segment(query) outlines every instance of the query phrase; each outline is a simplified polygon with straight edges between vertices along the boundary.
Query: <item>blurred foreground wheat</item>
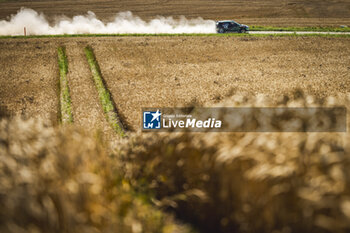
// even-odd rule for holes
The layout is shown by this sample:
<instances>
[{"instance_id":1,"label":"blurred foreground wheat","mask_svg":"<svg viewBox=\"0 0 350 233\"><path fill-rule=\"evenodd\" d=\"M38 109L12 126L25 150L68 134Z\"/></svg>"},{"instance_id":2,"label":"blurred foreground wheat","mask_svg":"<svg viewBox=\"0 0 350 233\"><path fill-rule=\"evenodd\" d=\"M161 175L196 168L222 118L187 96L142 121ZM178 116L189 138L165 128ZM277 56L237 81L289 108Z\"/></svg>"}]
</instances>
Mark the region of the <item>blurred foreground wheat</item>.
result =
<instances>
[{"instance_id":1,"label":"blurred foreground wheat","mask_svg":"<svg viewBox=\"0 0 350 233\"><path fill-rule=\"evenodd\" d=\"M0 232L183 232L190 232L188 227L178 223L163 210L173 210L179 219L190 223L203 232L350 232L350 158L349 133L186 133L130 134L128 139L119 142L117 150L107 156L99 140L72 126L57 129L32 119L26 121L16 118L0 122ZM274 102L262 96L252 97L232 96L217 106L246 106L255 107L278 106L286 107L345 106L349 109L349 99L339 98L316 99L297 91ZM242 119L241 124L250 124L257 115Z\"/></svg>"},{"instance_id":2,"label":"blurred foreground wheat","mask_svg":"<svg viewBox=\"0 0 350 233\"><path fill-rule=\"evenodd\" d=\"M149 184L145 189L151 189L158 195L155 204L175 211L179 217L195 224L204 232L346 232L350 232L350 138L348 133L175 133L152 134L134 135L119 151L125 175L132 183L135 188L141 189L140 182ZM254 97L234 96L222 102L219 106L256 107L276 106L291 107L312 107L316 106L331 107L340 105L349 107L349 100L332 98L316 99L311 96L306 96L300 91L295 91L293 95L284 97L277 101L272 102L262 96ZM257 121L253 118L258 116L254 115L241 121L242 125ZM303 122L309 119L300 118Z\"/></svg>"},{"instance_id":3,"label":"blurred foreground wheat","mask_svg":"<svg viewBox=\"0 0 350 233\"><path fill-rule=\"evenodd\" d=\"M82 232L86 233L109 232L133 233L148 232L189 232L188 228L175 223L172 218L151 206L145 197L134 192L129 185L120 175L110 157L106 155L100 143L85 132L72 127L57 129L32 119L25 121L15 117L13 120L0 120L0 232L4 233L41 232Z\"/></svg>"}]
</instances>

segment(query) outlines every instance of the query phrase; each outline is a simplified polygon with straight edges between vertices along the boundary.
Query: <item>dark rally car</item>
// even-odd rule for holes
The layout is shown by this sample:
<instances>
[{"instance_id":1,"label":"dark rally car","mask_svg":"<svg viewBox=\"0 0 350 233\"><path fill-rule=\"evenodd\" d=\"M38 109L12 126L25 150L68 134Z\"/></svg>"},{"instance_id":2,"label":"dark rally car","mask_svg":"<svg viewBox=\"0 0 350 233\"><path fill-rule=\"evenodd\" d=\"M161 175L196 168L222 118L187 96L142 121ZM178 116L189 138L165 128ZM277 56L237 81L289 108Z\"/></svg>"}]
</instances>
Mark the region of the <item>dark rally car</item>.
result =
<instances>
[{"instance_id":1,"label":"dark rally car","mask_svg":"<svg viewBox=\"0 0 350 233\"><path fill-rule=\"evenodd\" d=\"M245 33L249 32L249 27L246 25L240 24L232 20L226 20L224 21L217 21L216 24L216 29L218 33L235 32L241 33Z\"/></svg>"}]
</instances>

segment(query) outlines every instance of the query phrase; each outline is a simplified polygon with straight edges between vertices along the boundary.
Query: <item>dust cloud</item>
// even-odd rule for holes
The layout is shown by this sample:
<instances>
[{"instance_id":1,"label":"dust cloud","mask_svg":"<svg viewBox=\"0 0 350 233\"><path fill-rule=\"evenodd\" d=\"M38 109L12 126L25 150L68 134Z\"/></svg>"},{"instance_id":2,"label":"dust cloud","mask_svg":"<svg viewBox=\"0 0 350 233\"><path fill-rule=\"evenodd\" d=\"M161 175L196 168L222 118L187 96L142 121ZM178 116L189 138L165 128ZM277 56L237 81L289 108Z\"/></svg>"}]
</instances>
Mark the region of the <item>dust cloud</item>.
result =
<instances>
[{"instance_id":1,"label":"dust cloud","mask_svg":"<svg viewBox=\"0 0 350 233\"><path fill-rule=\"evenodd\" d=\"M62 17L54 23L50 24L47 18L43 13L39 13L34 10L26 8L22 8L15 15L11 15L9 19L0 21L0 35L23 35L25 26L27 35L49 35L72 34L104 34L145 33L149 34L172 33L215 33L215 21L211 20L205 20L201 18L191 19L187 19L183 16L178 18L158 16L148 21L146 21L137 16L133 15L131 11L117 13L112 21L108 22L104 22L97 18L95 14L90 11L85 15L78 15L71 18L66 17Z\"/></svg>"}]
</instances>

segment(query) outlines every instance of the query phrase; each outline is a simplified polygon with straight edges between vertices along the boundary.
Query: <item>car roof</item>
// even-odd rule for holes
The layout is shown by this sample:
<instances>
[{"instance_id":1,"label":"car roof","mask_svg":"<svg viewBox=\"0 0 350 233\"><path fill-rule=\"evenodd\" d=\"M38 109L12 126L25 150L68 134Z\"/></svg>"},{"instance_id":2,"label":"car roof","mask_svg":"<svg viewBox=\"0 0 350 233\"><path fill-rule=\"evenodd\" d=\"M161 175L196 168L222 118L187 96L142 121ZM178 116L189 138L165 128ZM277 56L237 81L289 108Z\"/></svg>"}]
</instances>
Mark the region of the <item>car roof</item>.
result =
<instances>
[{"instance_id":1,"label":"car roof","mask_svg":"<svg viewBox=\"0 0 350 233\"><path fill-rule=\"evenodd\" d=\"M221 21L217 21L217 23L221 23L230 22L237 22L233 20L223 20Z\"/></svg>"}]
</instances>

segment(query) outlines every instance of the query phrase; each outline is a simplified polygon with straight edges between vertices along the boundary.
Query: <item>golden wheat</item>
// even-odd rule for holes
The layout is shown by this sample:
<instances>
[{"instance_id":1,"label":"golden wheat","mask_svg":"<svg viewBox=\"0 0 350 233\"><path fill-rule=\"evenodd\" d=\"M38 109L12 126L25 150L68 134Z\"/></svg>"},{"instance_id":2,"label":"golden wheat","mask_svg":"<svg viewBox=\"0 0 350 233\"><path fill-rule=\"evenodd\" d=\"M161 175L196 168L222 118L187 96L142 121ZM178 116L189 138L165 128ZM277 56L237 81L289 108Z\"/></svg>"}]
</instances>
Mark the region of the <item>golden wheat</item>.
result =
<instances>
[{"instance_id":1,"label":"golden wheat","mask_svg":"<svg viewBox=\"0 0 350 233\"><path fill-rule=\"evenodd\" d=\"M173 233L189 232L189 228L175 222L171 216L164 214L150 205L142 195L135 193L126 180L121 177L116 165L106 154L98 141L90 136L85 132L72 127L56 129L42 122L32 119L24 121L19 118L8 120L4 119L0 121L0 227L0 232L8 233L33 232L120 232L125 233L146 232L150 233L159 232Z\"/></svg>"},{"instance_id":2,"label":"golden wheat","mask_svg":"<svg viewBox=\"0 0 350 233\"><path fill-rule=\"evenodd\" d=\"M135 187L140 189L139 180L145 180L149 185L146 189L154 190L158 199L156 204L175 211L180 218L193 222L204 232L347 232L350 228L350 175L349 171L350 161L349 133L198 133L164 133L160 134L136 134L124 145L120 147L119 153L125 175ZM296 107L327 106L341 105L349 107L349 100L329 98L321 101L297 91L294 96L285 97L280 106ZM269 106L272 102L266 98L235 95L218 106ZM245 118L242 123L252 124L255 119ZM307 119L299 118L306 123Z\"/></svg>"}]
</instances>

